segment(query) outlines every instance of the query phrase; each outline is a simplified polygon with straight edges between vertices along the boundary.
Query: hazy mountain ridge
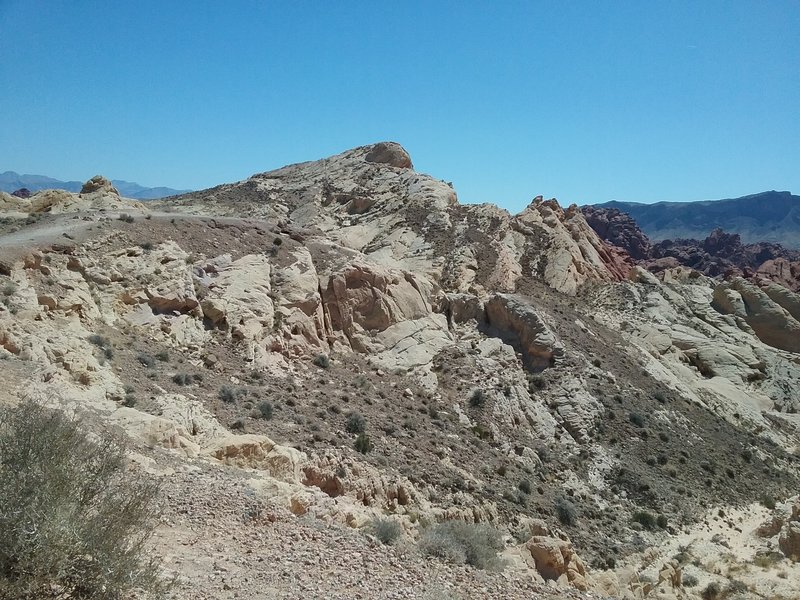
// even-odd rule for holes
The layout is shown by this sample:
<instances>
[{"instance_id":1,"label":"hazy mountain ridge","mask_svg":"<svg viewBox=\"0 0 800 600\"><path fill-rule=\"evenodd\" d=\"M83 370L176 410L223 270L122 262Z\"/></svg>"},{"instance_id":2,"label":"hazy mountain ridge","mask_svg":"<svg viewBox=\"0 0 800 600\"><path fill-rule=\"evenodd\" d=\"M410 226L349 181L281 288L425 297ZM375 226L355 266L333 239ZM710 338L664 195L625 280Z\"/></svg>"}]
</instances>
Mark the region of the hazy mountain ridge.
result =
<instances>
[{"instance_id":1,"label":"hazy mountain ridge","mask_svg":"<svg viewBox=\"0 0 800 600\"><path fill-rule=\"evenodd\" d=\"M691 202L662 202L651 204L612 201L594 205L599 208L615 208L630 215L653 242L668 239L704 239L714 230L719 228L727 232L740 234L743 243L774 242L792 248L800 248L800 197L788 191L768 191L732 199Z\"/></svg>"},{"instance_id":2,"label":"hazy mountain ridge","mask_svg":"<svg viewBox=\"0 0 800 600\"><path fill-rule=\"evenodd\" d=\"M0 190L9 193L22 188L26 188L32 192L48 189L61 189L75 193L80 192L83 182L79 181L64 181L42 175L28 174L20 174L13 171L0 172ZM180 190L162 186L152 187L143 186L137 183L123 180L111 180L114 185L123 197L144 200L161 198L172 195L186 193L191 190Z\"/></svg>"}]
</instances>

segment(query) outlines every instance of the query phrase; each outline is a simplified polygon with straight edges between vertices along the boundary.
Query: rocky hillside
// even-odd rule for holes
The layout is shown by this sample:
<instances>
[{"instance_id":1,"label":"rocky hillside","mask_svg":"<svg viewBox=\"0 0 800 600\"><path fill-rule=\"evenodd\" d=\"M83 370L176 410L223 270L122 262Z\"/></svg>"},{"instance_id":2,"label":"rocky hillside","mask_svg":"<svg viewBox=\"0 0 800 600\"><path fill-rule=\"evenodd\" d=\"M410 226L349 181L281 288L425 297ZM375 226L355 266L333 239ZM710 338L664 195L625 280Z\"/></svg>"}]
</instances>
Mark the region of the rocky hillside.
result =
<instances>
[{"instance_id":1,"label":"rocky hillside","mask_svg":"<svg viewBox=\"0 0 800 600\"><path fill-rule=\"evenodd\" d=\"M631 216L614 208L609 209L586 206L581 209L590 226L603 240L626 251L637 263L654 272L679 266L685 266L711 277L726 276L742 276L758 284L763 281L776 282L794 292L800 291L800 251L789 249L779 244L760 242L743 245L740 235L727 233L718 228L703 240L691 239L664 240L654 243L645 235Z\"/></svg>"},{"instance_id":2,"label":"rocky hillside","mask_svg":"<svg viewBox=\"0 0 800 600\"><path fill-rule=\"evenodd\" d=\"M716 229L722 229L727 232L739 234L744 243L769 242L800 250L800 197L785 191L770 191L734 199L696 202L662 202L651 204L613 201L595 206L602 209L617 209L632 216L650 239L658 241L669 239L703 239Z\"/></svg>"},{"instance_id":3,"label":"rocky hillside","mask_svg":"<svg viewBox=\"0 0 800 600\"><path fill-rule=\"evenodd\" d=\"M168 574L178 577L178 598L532 598L584 597L582 592L617 598L698 598L706 588L737 589L749 597L794 598L800 594L800 507L797 503L800 427L800 321L800 297L784 288L764 289L740 278L720 282L684 267L665 268L656 278L594 232L579 209L538 198L517 216L491 205L462 206L450 185L415 171L406 150L394 143L383 143L253 176L247 180L144 205L121 197L108 181L92 179L79 194L43 192L26 199L0 194L5 217L0 230L0 349L9 403L19 396L39 397L79 415L90 428L123 432L131 441L131 469L143 470L164 483L162 523L155 542ZM489 525L501 533L499 574L452 563L470 559L430 541L433 524L450 521ZM381 545L375 528L388 519L398 530L394 545Z\"/></svg>"}]
</instances>

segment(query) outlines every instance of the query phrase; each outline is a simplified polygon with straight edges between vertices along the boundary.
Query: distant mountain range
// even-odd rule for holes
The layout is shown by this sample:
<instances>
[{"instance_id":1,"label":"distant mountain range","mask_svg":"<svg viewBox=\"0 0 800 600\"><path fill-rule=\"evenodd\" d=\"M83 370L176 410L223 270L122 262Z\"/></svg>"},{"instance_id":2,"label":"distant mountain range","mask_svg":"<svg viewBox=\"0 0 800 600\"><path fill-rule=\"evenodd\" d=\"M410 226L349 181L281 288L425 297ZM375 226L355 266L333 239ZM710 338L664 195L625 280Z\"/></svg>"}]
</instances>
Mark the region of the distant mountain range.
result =
<instances>
[{"instance_id":1,"label":"distant mountain range","mask_svg":"<svg viewBox=\"0 0 800 600\"><path fill-rule=\"evenodd\" d=\"M10 193L21 188L26 188L34 193L44 189L62 189L72 192L80 192L83 182L79 181L64 181L41 175L19 174L13 171L0 172L0 191ZM121 180L112 180L113 184L119 192L121 196L141 200L155 199L188 192L192 190L181 190L165 187L145 187L133 182Z\"/></svg>"},{"instance_id":2,"label":"distant mountain range","mask_svg":"<svg viewBox=\"0 0 800 600\"><path fill-rule=\"evenodd\" d=\"M599 208L615 208L631 216L648 237L654 241L682 239L704 239L714 230L720 228L726 232L739 234L743 243L773 242L792 248L800 248L800 196L793 195L787 191L770 191L732 199L691 202L662 202L651 204L615 201L594 205Z\"/></svg>"}]
</instances>

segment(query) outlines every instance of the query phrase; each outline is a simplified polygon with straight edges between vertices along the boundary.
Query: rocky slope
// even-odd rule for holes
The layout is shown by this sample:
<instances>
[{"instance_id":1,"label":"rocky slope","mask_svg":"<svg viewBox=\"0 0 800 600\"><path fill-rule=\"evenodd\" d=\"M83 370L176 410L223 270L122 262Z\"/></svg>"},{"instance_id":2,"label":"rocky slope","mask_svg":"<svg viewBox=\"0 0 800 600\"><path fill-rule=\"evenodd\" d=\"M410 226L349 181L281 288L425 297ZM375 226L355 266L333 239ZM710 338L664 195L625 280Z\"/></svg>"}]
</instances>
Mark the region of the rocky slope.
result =
<instances>
[{"instance_id":1,"label":"rocky slope","mask_svg":"<svg viewBox=\"0 0 800 600\"><path fill-rule=\"evenodd\" d=\"M674 539L699 540L710 511L755 506L767 495L786 500L797 488L800 356L793 343L799 297L783 288L764 290L741 279L722 283L682 268L665 269L657 278L597 236L578 209L539 198L517 216L491 205L461 206L450 185L414 171L408 154L397 144L381 143L157 203L126 201L103 179L88 181L82 194L42 192L27 199L1 196L6 215L0 233L0 357L13 393L45 398L79 414L93 427L118 429L131 438L133 464L165 482L163 521L157 541L168 570L181 581L177 597L205 598L404 597L570 597L583 589L611 597L692 598L702 590L681 583L686 569L706 583L730 584L734 574L719 569L725 549L705 550L703 568L663 554ZM489 523L504 533L504 574L485 574L420 555L417 543L429 524L447 519ZM791 557L792 520L785 518L773 536L747 538L754 551L739 554L730 565L749 565L764 553L779 553L774 571L754 578L753 589L789 599L800 593ZM401 544L389 548L364 535L375 518L393 518L403 529Z\"/></svg>"},{"instance_id":2,"label":"rocky slope","mask_svg":"<svg viewBox=\"0 0 800 600\"><path fill-rule=\"evenodd\" d=\"M586 206L581 209L590 226L603 240L626 251L639 264L656 273L668 268L684 266L713 277L722 276L742 276L757 283L765 280L777 283L795 292L800 291L800 251L788 249L778 244L763 242L743 244L739 235L727 233L718 228L703 240L689 239L664 240L653 244L631 216L614 208L610 209Z\"/></svg>"},{"instance_id":3,"label":"rocky slope","mask_svg":"<svg viewBox=\"0 0 800 600\"><path fill-rule=\"evenodd\" d=\"M800 249L800 196L793 195L789 192L770 191L734 199L696 202L660 202L652 204L613 201L594 206L600 209L615 209L631 215L650 239L658 241L669 239L703 239L716 229L738 234L745 243L771 242L795 249Z\"/></svg>"}]
</instances>

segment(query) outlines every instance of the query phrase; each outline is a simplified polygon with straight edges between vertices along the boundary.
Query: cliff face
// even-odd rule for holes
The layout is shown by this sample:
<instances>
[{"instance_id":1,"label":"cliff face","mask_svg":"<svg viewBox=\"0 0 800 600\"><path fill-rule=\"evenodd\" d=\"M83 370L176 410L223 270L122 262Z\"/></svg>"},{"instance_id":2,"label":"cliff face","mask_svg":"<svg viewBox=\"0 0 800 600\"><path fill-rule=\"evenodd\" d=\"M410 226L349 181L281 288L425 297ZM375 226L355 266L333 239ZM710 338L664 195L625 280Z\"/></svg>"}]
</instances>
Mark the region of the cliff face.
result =
<instances>
[{"instance_id":1,"label":"cliff face","mask_svg":"<svg viewBox=\"0 0 800 600\"><path fill-rule=\"evenodd\" d=\"M335 557L344 544L370 557L365 594L380 596L382 582L399 585L405 575L394 552L341 529L369 530L372 519L393 519L409 545L419 540L423 523L451 519L490 524L507 534L502 549L512 574L478 581L471 573L440 565L435 574L415 557L409 570L423 583L469 581L469 594L488 598L569 597L573 588L618 596L645 588L637 572L653 577L647 591L664 595L687 564L671 564L664 529L644 530L634 516L646 511L669 529L702 537L706 507L753 506L764 493L783 498L796 489L800 369L793 336L800 298L785 289L741 280L723 283L684 267L663 267L656 277L635 264L626 251L601 240L578 209L538 197L518 216L490 205L461 206L450 185L415 171L404 148L387 142L253 176L244 181L145 205L121 198L104 179L89 181L83 194L41 192L28 199L1 197L10 217L0 224L0 357L10 383L0 394L46 397L100 429L115 428L131 438L133 463L163 479L169 495L158 544L187 575L217 571L219 539L236 554L226 565L229 579L209 578L201 595L188 586L186 597L257 597L265 584L290 593L296 583L316 585L307 571L309 553ZM321 558L324 585L349 598L354 562ZM254 575L263 556L280 563L287 579ZM703 546L709 569L697 575L705 583L719 577L714 553ZM631 227L617 216L606 220L621 245ZM735 241L718 234L703 252L736 246ZM771 541L747 542L746 562L780 535ZM774 579L790 598L796 578ZM612 572L617 557L636 566ZM632 248L647 249L644 236Z\"/></svg>"}]
</instances>

